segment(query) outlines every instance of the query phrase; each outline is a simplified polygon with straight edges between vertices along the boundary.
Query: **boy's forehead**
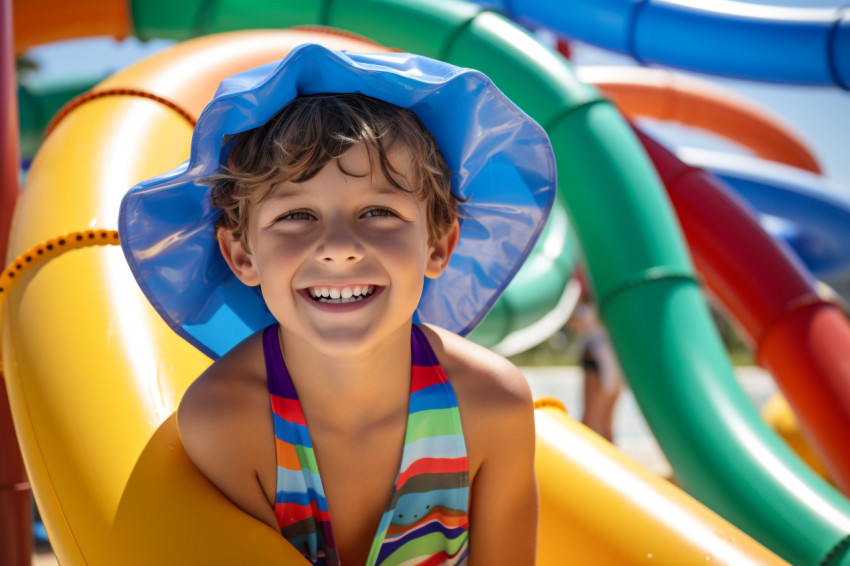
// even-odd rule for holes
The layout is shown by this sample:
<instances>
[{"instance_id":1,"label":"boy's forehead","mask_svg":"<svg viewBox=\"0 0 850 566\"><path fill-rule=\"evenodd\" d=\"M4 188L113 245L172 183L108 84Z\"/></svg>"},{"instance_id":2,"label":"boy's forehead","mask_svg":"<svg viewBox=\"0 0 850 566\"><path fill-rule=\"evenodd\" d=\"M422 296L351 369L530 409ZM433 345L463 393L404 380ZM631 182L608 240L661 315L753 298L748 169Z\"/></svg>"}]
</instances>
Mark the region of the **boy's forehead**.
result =
<instances>
[{"instance_id":1,"label":"boy's forehead","mask_svg":"<svg viewBox=\"0 0 850 566\"><path fill-rule=\"evenodd\" d=\"M315 176L303 182L296 182L291 180L271 181L266 190L260 192L260 198L255 201L281 200L298 196L315 189L317 183L321 183L327 174L326 169L333 168L340 172L344 178L369 180L359 188L370 188L371 193L391 195L403 194L409 195L410 174L412 167L410 150L405 143L395 143L387 149L386 154L391 166L395 169L394 179L409 190L401 191L388 180L376 155L372 155L364 142L358 142L353 145L339 157L330 159Z\"/></svg>"},{"instance_id":2,"label":"boy's forehead","mask_svg":"<svg viewBox=\"0 0 850 566\"><path fill-rule=\"evenodd\" d=\"M315 178L302 182L296 182L288 180L271 184L268 191L263 191L264 196L257 202L271 202L292 199L307 196L317 192L321 178ZM415 199L412 192L402 190L392 185L378 170L378 176L371 176L371 182L363 182L349 185L347 182L344 186L350 186L352 191L356 190L360 193L378 196L400 197L407 199ZM365 180L370 178L370 173L365 176L356 178ZM333 162L328 164L334 166Z\"/></svg>"}]
</instances>

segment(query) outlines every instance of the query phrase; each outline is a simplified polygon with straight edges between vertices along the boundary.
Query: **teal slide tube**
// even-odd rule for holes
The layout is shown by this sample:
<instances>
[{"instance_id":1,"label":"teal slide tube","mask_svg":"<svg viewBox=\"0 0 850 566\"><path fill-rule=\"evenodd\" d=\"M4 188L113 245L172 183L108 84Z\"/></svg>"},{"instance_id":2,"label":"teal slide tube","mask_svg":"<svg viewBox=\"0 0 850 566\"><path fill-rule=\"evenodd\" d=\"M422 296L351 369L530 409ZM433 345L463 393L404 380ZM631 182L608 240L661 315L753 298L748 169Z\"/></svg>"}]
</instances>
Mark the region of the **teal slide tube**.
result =
<instances>
[{"instance_id":1,"label":"teal slide tube","mask_svg":"<svg viewBox=\"0 0 850 566\"><path fill-rule=\"evenodd\" d=\"M527 260L494 306L482 321L467 337L473 341L486 347L502 346L505 339L515 332L527 329L539 323L541 319L559 308L559 304L567 290L570 275L574 272L577 258L577 245L569 223L568 214L562 200L556 200L550 214L550 218ZM547 333L543 339L547 338L558 329L546 324ZM538 342L529 344L529 340L523 339L522 343L530 348L541 341L538 336ZM539 334L537 327L533 333Z\"/></svg>"}]
</instances>

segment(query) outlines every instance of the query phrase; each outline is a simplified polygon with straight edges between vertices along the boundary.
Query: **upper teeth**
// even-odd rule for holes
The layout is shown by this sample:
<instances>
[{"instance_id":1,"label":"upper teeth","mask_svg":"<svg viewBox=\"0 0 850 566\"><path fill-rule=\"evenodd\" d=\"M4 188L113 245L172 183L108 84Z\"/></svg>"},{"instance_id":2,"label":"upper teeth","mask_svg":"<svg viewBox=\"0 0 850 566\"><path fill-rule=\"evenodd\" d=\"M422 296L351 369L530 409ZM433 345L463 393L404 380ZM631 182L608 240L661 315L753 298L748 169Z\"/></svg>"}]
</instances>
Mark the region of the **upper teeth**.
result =
<instances>
[{"instance_id":1,"label":"upper teeth","mask_svg":"<svg viewBox=\"0 0 850 566\"><path fill-rule=\"evenodd\" d=\"M374 289L374 285L361 285L363 286L344 287L340 288L334 287L313 287L309 288L309 293L313 298L327 302L350 302L356 300L360 300L373 293Z\"/></svg>"}]
</instances>

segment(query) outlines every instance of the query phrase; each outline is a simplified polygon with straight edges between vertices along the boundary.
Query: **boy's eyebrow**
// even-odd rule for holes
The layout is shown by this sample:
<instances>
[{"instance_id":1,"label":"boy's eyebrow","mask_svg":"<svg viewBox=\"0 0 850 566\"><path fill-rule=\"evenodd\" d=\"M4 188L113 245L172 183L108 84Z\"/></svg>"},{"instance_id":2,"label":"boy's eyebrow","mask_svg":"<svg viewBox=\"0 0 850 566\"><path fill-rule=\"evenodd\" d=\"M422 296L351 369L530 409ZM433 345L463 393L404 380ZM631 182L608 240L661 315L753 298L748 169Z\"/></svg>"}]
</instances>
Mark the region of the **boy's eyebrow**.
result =
<instances>
[{"instance_id":1,"label":"boy's eyebrow","mask_svg":"<svg viewBox=\"0 0 850 566\"><path fill-rule=\"evenodd\" d=\"M271 189L262 200L265 201L281 200L297 196L305 191L300 187L282 183Z\"/></svg>"}]
</instances>

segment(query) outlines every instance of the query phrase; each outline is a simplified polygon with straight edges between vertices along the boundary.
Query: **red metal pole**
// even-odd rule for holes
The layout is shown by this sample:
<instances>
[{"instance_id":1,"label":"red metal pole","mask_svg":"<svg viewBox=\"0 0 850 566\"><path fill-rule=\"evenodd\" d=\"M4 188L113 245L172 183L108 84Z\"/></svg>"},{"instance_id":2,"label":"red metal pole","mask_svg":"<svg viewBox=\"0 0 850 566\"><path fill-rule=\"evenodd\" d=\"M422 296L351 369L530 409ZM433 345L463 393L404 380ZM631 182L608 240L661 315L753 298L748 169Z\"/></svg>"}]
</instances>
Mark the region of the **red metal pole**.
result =
<instances>
[{"instance_id":1,"label":"red metal pole","mask_svg":"<svg viewBox=\"0 0 850 566\"><path fill-rule=\"evenodd\" d=\"M11 0L0 0L2 4L0 28L0 145L0 197L0 269L5 267L9 232L12 216L19 190L19 167L17 87L16 86Z\"/></svg>"},{"instance_id":2,"label":"red metal pole","mask_svg":"<svg viewBox=\"0 0 850 566\"><path fill-rule=\"evenodd\" d=\"M0 385L0 564L12 566L30 566L32 554L32 518L30 498L30 490L16 438L4 382ZM5 267L7 247L12 216L19 189L19 156L18 137L19 133L11 0L0 0L0 269Z\"/></svg>"},{"instance_id":3,"label":"red metal pole","mask_svg":"<svg viewBox=\"0 0 850 566\"><path fill-rule=\"evenodd\" d=\"M0 389L0 563L11 566L30 566L33 552L32 531L32 516L29 484L27 480L10 415L7 395L4 384Z\"/></svg>"}]
</instances>

